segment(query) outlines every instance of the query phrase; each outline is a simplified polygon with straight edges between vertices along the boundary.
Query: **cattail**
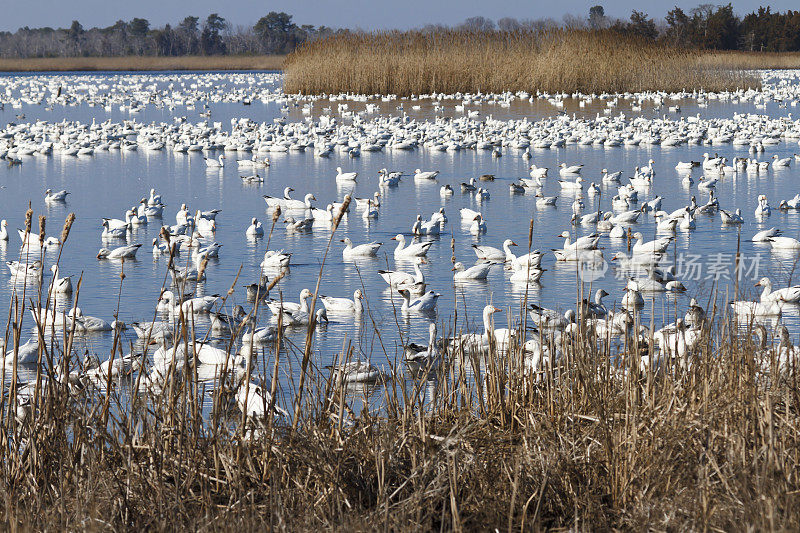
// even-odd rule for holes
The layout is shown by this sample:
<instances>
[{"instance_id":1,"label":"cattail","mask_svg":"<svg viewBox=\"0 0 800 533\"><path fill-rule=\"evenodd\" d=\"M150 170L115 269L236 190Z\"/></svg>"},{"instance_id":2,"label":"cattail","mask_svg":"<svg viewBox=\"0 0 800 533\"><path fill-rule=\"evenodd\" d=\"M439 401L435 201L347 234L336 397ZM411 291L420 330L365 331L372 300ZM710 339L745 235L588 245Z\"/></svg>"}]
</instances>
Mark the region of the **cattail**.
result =
<instances>
[{"instance_id":1,"label":"cattail","mask_svg":"<svg viewBox=\"0 0 800 533\"><path fill-rule=\"evenodd\" d=\"M198 282L203 278L204 272L207 266L208 262L208 257L206 254L198 267L198 271L197 278Z\"/></svg>"},{"instance_id":2,"label":"cattail","mask_svg":"<svg viewBox=\"0 0 800 533\"><path fill-rule=\"evenodd\" d=\"M44 215L40 215L39 218L39 237L40 247L43 245L45 237L46 220L46 216Z\"/></svg>"},{"instance_id":3,"label":"cattail","mask_svg":"<svg viewBox=\"0 0 800 533\"><path fill-rule=\"evenodd\" d=\"M64 224L61 234L61 241L62 245L65 243L69 235L72 226L74 222L76 217L73 211L67 217Z\"/></svg>"},{"instance_id":4,"label":"cattail","mask_svg":"<svg viewBox=\"0 0 800 533\"><path fill-rule=\"evenodd\" d=\"M451 254L451 263L455 264L456 260L455 249L455 241L454 237L451 237L451 242L450 244L452 256Z\"/></svg>"},{"instance_id":5,"label":"cattail","mask_svg":"<svg viewBox=\"0 0 800 533\"><path fill-rule=\"evenodd\" d=\"M270 283L267 288L267 292L271 291L278 282L284 277L285 271L281 271Z\"/></svg>"},{"instance_id":6,"label":"cattail","mask_svg":"<svg viewBox=\"0 0 800 533\"><path fill-rule=\"evenodd\" d=\"M33 210L29 207L25 215L25 231L26 233L30 233L32 225Z\"/></svg>"},{"instance_id":7,"label":"cattail","mask_svg":"<svg viewBox=\"0 0 800 533\"><path fill-rule=\"evenodd\" d=\"M528 248L529 250L532 248L533 232L534 220L535 219L531 218L529 226L528 243Z\"/></svg>"},{"instance_id":8,"label":"cattail","mask_svg":"<svg viewBox=\"0 0 800 533\"><path fill-rule=\"evenodd\" d=\"M276 206L273 211L272 220L273 224L275 224L278 220L281 214L281 210L280 206Z\"/></svg>"},{"instance_id":9,"label":"cattail","mask_svg":"<svg viewBox=\"0 0 800 533\"><path fill-rule=\"evenodd\" d=\"M125 279L124 269L125 259L126 258L122 258L121 261L121 268L119 276L121 281Z\"/></svg>"},{"instance_id":10,"label":"cattail","mask_svg":"<svg viewBox=\"0 0 800 533\"><path fill-rule=\"evenodd\" d=\"M333 220L332 231L335 231L338 227L342 218L349 207L351 201L351 197L349 194L345 196L341 207L336 215Z\"/></svg>"}]
</instances>

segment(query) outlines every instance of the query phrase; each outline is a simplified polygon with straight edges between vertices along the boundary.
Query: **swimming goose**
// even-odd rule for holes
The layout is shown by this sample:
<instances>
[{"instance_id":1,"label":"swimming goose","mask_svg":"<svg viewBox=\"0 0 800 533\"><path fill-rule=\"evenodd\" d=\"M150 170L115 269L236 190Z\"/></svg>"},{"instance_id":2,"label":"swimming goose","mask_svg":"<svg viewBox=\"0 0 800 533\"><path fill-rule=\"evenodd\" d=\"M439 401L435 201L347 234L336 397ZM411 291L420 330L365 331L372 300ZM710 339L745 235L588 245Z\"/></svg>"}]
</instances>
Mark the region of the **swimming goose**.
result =
<instances>
[{"instance_id":1,"label":"swimming goose","mask_svg":"<svg viewBox=\"0 0 800 533\"><path fill-rule=\"evenodd\" d=\"M474 219L470 226L469 231L472 235L478 235L487 231L487 226L485 222L482 218L482 215L479 213Z\"/></svg>"},{"instance_id":2,"label":"swimming goose","mask_svg":"<svg viewBox=\"0 0 800 533\"><path fill-rule=\"evenodd\" d=\"M380 212L376 206L372 205L371 200L367 200L368 205L364 210L361 217L365 220L373 219L378 217Z\"/></svg>"},{"instance_id":3,"label":"swimming goose","mask_svg":"<svg viewBox=\"0 0 800 533\"><path fill-rule=\"evenodd\" d=\"M444 198L452 196L454 194L454 190L450 184L444 184L440 189L440 197Z\"/></svg>"},{"instance_id":4,"label":"swimming goose","mask_svg":"<svg viewBox=\"0 0 800 533\"><path fill-rule=\"evenodd\" d=\"M315 217L309 217L296 220L291 216L285 216L284 219L285 228L290 231L307 231L312 229L315 221Z\"/></svg>"},{"instance_id":5,"label":"swimming goose","mask_svg":"<svg viewBox=\"0 0 800 533\"><path fill-rule=\"evenodd\" d=\"M773 157L772 167L777 168L784 167L789 167L791 163L792 159L791 157L781 158L776 154Z\"/></svg>"},{"instance_id":6,"label":"swimming goose","mask_svg":"<svg viewBox=\"0 0 800 533\"><path fill-rule=\"evenodd\" d=\"M288 210L309 210L313 208L313 204L311 202L317 200L314 194L309 193L305 195L304 200L288 199L284 199L282 205Z\"/></svg>"},{"instance_id":7,"label":"swimming goose","mask_svg":"<svg viewBox=\"0 0 800 533\"><path fill-rule=\"evenodd\" d=\"M283 206L285 201L289 201L293 200L290 196L290 192L294 191L294 189L290 187L285 187L283 194L283 198L274 197L266 195L262 196L269 207L275 208L273 207Z\"/></svg>"},{"instance_id":8,"label":"swimming goose","mask_svg":"<svg viewBox=\"0 0 800 533\"><path fill-rule=\"evenodd\" d=\"M242 338L243 345L250 342L257 343L264 343L271 342L277 339L278 333L276 326L267 326L265 327L261 327L254 330L248 330L243 333Z\"/></svg>"},{"instance_id":9,"label":"swimming goose","mask_svg":"<svg viewBox=\"0 0 800 533\"><path fill-rule=\"evenodd\" d=\"M546 178L548 170L546 167L538 167L534 164L529 167L530 173L531 178L537 178L541 179Z\"/></svg>"},{"instance_id":10,"label":"swimming goose","mask_svg":"<svg viewBox=\"0 0 800 533\"><path fill-rule=\"evenodd\" d=\"M602 174L602 181L607 183L614 182L618 183L620 180L623 171L618 171L613 173L609 173L607 169L603 168L601 172Z\"/></svg>"},{"instance_id":11,"label":"swimming goose","mask_svg":"<svg viewBox=\"0 0 800 533\"><path fill-rule=\"evenodd\" d=\"M457 340L465 352L472 353L484 353L490 350L492 344L499 352L506 351L512 335L511 329L503 328L494 329L493 315L502 310L491 305L484 306L483 313L483 321L484 331L482 334L476 333L462 334Z\"/></svg>"},{"instance_id":12,"label":"swimming goose","mask_svg":"<svg viewBox=\"0 0 800 533\"><path fill-rule=\"evenodd\" d=\"M768 277L762 277L754 286L764 287L760 297L762 303L778 301L781 301L789 303L800 303L800 285L797 285L779 289L773 291L771 282Z\"/></svg>"},{"instance_id":13,"label":"swimming goose","mask_svg":"<svg viewBox=\"0 0 800 533\"><path fill-rule=\"evenodd\" d=\"M216 159L205 157L204 158L207 168L217 169L223 167L224 165L225 156L222 154Z\"/></svg>"},{"instance_id":14,"label":"swimming goose","mask_svg":"<svg viewBox=\"0 0 800 533\"><path fill-rule=\"evenodd\" d=\"M408 343L404 348L404 358L406 362L418 364L423 363L428 363L436 359L439 355L436 345L437 335L437 327L435 322L431 322L429 326L429 342L425 346L414 343Z\"/></svg>"},{"instance_id":15,"label":"swimming goose","mask_svg":"<svg viewBox=\"0 0 800 533\"><path fill-rule=\"evenodd\" d=\"M571 237L569 231L565 231L556 236L566 239L563 248L565 250L593 250L597 248L597 245L600 239L600 234L595 233L577 238L575 242L571 242Z\"/></svg>"},{"instance_id":16,"label":"swimming goose","mask_svg":"<svg viewBox=\"0 0 800 533\"><path fill-rule=\"evenodd\" d=\"M558 196L544 196L540 194L536 194L536 203L537 207L555 206L558 198Z\"/></svg>"},{"instance_id":17,"label":"swimming goose","mask_svg":"<svg viewBox=\"0 0 800 533\"><path fill-rule=\"evenodd\" d=\"M311 319L311 314L307 311L300 310L290 311L284 310L282 314L282 323L286 326L304 326L310 323ZM329 321L326 310L324 307L317 309L314 315L314 321L317 326L321 326ZM274 321L278 322L278 316L276 315L272 317Z\"/></svg>"},{"instance_id":18,"label":"swimming goose","mask_svg":"<svg viewBox=\"0 0 800 533\"><path fill-rule=\"evenodd\" d=\"M109 225L109 220L103 220L102 224L103 230L101 234L101 238L106 240L115 239L121 239L127 237L128 226L126 223L125 226L112 228Z\"/></svg>"},{"instance_id":19,"label":"swimming goose","mask_svg":"<svg viewBox=\"0 0 800 533\"><path fill-rule=\"evenodd\" d=\"M465 222L470 222L475 219L476 216L481 214L480 212L467 208L463 208L460 210L461 220Z\"/></svg>"},{"instance_id":20,"label":"swimming goose","mask_svg":"<svg viewBox=\"0 0 800 533\"><path fill-rule=\"evenodd\" d=\"M575 323L575 311L571 309L567 310L563 315L556 310L541 307L535 304L530 304L529 309L529 315L540 331L545 332L562 331L570 324Z\"/></svg>"},{"instance_id":21,"label":"swimming goose","mask_svg":"<svg viewBox=\"0 0 800 533\"><path fill-rule=\"evenodd\" d=\"M284 269L289 267L291 256L291 254L283 252L283 250L269 250L265 252L264 258L260 265L263 270Z\"/></svg>"},{"instance_id":22,"label":"swimming goose","mask_svg":"<svg viewBox=\"0 0 800 533\"><path fill-rule=\"evenodd\" d=\"M261 223L255 217L251 219L251 225L247 228L245 233L247 237L263 237L264 233L264 230Z\"/></svg>"},{"instance_id":23,"label":"swimming goose","mask_svg":"<svg viewBox=\"0 0 800 533\"><path fill-rule=\"evenodd\" d=\"M579 176L574 181L564 180L559 180L559 183L562 189L577 190L581 190L583 186L583 178Z\"/></svg>"},{"instance_id":24,"label":"swimming goose","mask_svg":"<svg viewBox=\"0 0 800 533\"><path fill-rule=\"evenodd\" d=\"M401 234L397 234L396 236L391 238L391 240L396 240L398 244L396 249L394 251L394 258L405 258L418 257L427 255L428 251L433 244L433 241L414 243L412 242L406 247L405 236Z\"/></svg>"},{"instance_id":25,"label":"swimming goose","mask_svg":"<svg viewBox=\"0 0 800 533\"><path fill-rule=\"evenodd\" d=\"M684 317L684 321L688 327L696 329L703 327L706 319L706 314L704 309L699 304L695 298L691 298L689 308Z\"/></svg>"},{"instance_id":26,"label":"swimming goose","mask_svg":"<svg viewBox=\"0 0 800 533\"><path fill-rule=\"evenodd\" d=\"M476 180L474 177L469 179L469 182L462 182L461 185L461 191L464 192L473 192L477 190Z\"/></svg>"},{"instance_id":27,"label":"swimming goose","mask_svg":"<svg viewBox=\"0 0 800 533\"><path fill-rule=\"evenodd\" d=\"M100 249L97 255L97 259L134 259L138 250L142 245L140 244L136 244L132 245L118 247L112 250L105 248Z\"/></svg>"},{"instance_id":28,"label":"swimming goose","mask_svg":"<svg viewBox=\"0 0 800 533\"><path fill-rule=\"evenodd\" d=\"M486 280L490 269L494 263L480 263L465 269L464 264L457 261L452 269L455 272L453 276L455 281L480 280Z\"/></svg>"},{"instance_id":29,"label":"swimming goose","mask_svg":"<svg viewBox=\"0 0 800 533\"><path fill-rule=\"evenodd\" d=\"M416 257L413 263L415 274L413 275L403 271L392 271L378 270L379 274L388 285L393 288L408 288L414 285L425 285L425 277L419 265L428 263L424 257Z\"/></svg>"},{"instance_id":30,"label":"swimming goose","mask_svg":"<svg viewBox=\"0 0 800 533\"><path fill-rule=\"evenodd\" d=\"M336 168L337 172L336 179L343 181L356 181L358 173L356 172L351 172L343 173L341 167Z\"/></svg>"},{"instance_id":31,"label":"swimming goose","mask_svg":"<svg viewBox=\"0 0 800 533\"><path fill-rule=\"evenodd\" d=\"M729 212L725 210L720 209L719 211L722 224L732 225L743 224L744 220L741 214L741 209L737 208L734 213Z\"/></svg>"},{"instance_id":32,"label":"swimming goose","mask_svg":"<svg viewBox=\"0 0 800 533\"><path fill-rule=\"evenodd\" d=\"M163 196L155 194L155 189L151 187L149 197L147 200L147 206L153 207L162 206L163 208L162 197Z\"/></svg>"},{"instance_id":33,"label":"swimming goose","mask_svg":"<svg viewBox=\"0 0 800 533\"><path fill-rule=\"evenodd\" d=\"M559 174L564 175L579 174L584 166L582 165L573 165L569 166L565 163L561 163L559 166L560 170L559 169Z\"/></svg>"},{"instance_id":34,"label":"swimming goose","mask_svg":"<svg viewBox=\"0 0 800 533\"><path fill-rule=\"evenodd\" d=\"M638 241L632 245L632 251L635 253L665 253L669 246L673 238L672 236L659 238L652 241L644 242L643 235L639 232L635 232L632 237Z\"/></svg>"},{"instance_id":35,"label":"swimming goose","mask_svg":"<svg viewBox=\"0 0 800 533\"><path fill-rule=\"evenodd\" d=\"M512 261L516 259L509 246L518 246L511 239L507 239L502 244L503 250L489 246L473 244L472 247L478 259L490 261Z\"/></svg>"},{"instance_id":36,"label":"swimming goose","mask_svg":"<svg viewBox=\"0 0 800 533\"><path fill-rule=\"evenodd\" d=\"M280 301L280 300L271 299L265 303L276 318L281 309L288 311L301 311L308 312L309 309L307 299L313 296L313 292L306 288L301 290L299 298L299 302Z\"/></svg>"},{"instance_id":37,"label":"swimming goose","mask_svg":"<svg viewBox=\"0 0 800 533\"><path fill-rule=\"evenodd\" d=\"M792 199L788 200L782 200L779 205L779 209L786 210L792 209L796 210L800 209L800 193L797 193Z\"/></svg>"},{"instance_id":38,"label":"swimming goose","mask_svg":"<svg viewBox=\"0 0 800 533\"><path fill-rule=\"evenodd\" d=\"M752 242L769 242L771 238L777 237L781 234L781 230L780 230L775 227L770 228L756 233L751 239Z\"/></svg>"},{"instance_id":39,"label":"swimming goose","mask_svg":"<svg viewBox=\"0 0 800 533\"><path fill-rule=\"evenodd\" d=\"M758 217L766 216L770 216L771 212L771 208L770 207L766 196L762 194L758 198L758 205L755 210L755 216Z\"/></svg>"},{"instance_id":40,"label":"swimming goose","mask_svg":"<svg viewBox=\"0 0 800 533\"><path fill-rule=\"evenodd\" d=\"M349 237L345 237L339 241L345 243L345 247L342 251L343 259L346 260L357 257L376 257L379 249L383 244L379 242L371 242L355 246L353 244Z\"/></svg>"},{"instance_id":41,"label":"swimming goose","mask_svg":"<svg viewBox=\"0 0 800 533\"><path fill-rule=\"evenodd\" d=\"M410 291L407 289L399 289L398 292L402 295L404 300L401 310L404 312L415 312L428 313L436 310L437 302L438 299L441 295L433 291L429 291L418 298L412 300Z\"/></svg>"},{"instance_id":42,"label":"swimming goose","mask_svg":"<svg viewBox=\"0 0 800 533\"><path fill-rule=\"evenodd\" d=\"M585 299L581 302L580 309L582 317L597 318L602 318L607 315L608 311L603 301L604 297L610 295L603 289L598 289L595 293L594 300L592 301Z\"/></svg>"},{"instance_id":43,"label":"swimming goose","mask_svg":"<svg viewBox=\"0 0 800 533\"><path fill-rule=\"evenodd\" d=\"M424 172L417 168L414 175L415 179L431 180L435 178L439 173L439 171L426 171Z\"/></svg>"},{"instance_id":44,"label":"swimming goose","mask_svg":"<svg viewBox=\"0 0 800 533\"><path fill-rule=\"evenodd\" d=\"M250 420L261 422L267 420L267 411L272 405L272 412L269 416L276 416L284 418L289 418L289 413L280 407L274 402L270 391L264 389L258 384L252 382L248 383L244 382L238 386L235 398L236 403L241 412Z\"/></svg>"},{"instance_id":45,"label":"swimming goose","mask_svg":"<svg viewBox=\"0 0 800 533\"><path fill-rule=\"evenodd\" d=\"M363 299L363 295L361 289L356 289L353 294L353 299L332 297L321 295L319 297L328 313L350 313L361 314L363 310L363 305L361 301Z\"/></svg>"},{"instance_id":46,"label":"swimming goose","mask_svg":"<svg viewBox=\"0 0 800 533\"><path fill-rule=\"evenodd\" d=\"M189 298L179 303L174 292L167 290L161 296L158 303L157 309L162 312L170 312L177 314L182 311L187 315L192 312L198 314L209 313L219 299L219 295L214 295Z\"/></svg>"},{"instance_id":47,"label":"swimming goose","mask_svg":"<svg viewBox=\"0 0 800 533\"><path fill-rule=\"evenodd\" d=\"M371 201L371 205L376 207L380 207L380 201L381 193L376 191L374 194L373 198L355 198L356 206L359 208L368 208Z\"/></svg>"},{"instance_id":48,"label":"swimming goose","mask_svg":"<svg viewBox=\"0 0 800 533\"><path fill-rule=\"evenodd\" d=\"M374 365L368 362L356 361L349 361L334 369L333 374L333 379L334 383L340 383L344 384L351 383L370 383L382 379L383 373Z\"/></svg>"},{"instance_id":49,"label":"swimming goose","mask_svg":"<svg viewBox=\"0 0 800 533\"><path fill-rule=\"evenodd\" d=\"M28 263L17 261L7 261L6 264L13 278L21 277L32 278L37 278L42 276L42 272L43 266L41 260L35 260L34 262Z\"/></svg>"},{"instance_id":50,"label":"swimming goose","mask_svg":"<svg viewBox=\"0 0 800 533\"><path fill-rule=\"evenodd\" d=\"M640 285L634 280L630 278L625 288L625 294L621 302L621 307L628 309L638 309L644 306L644 300L640 292Z\"/></svg>"},{"instance_id":51,"label":"swimming goose","mask_svg":"<svg viewBox=\"0 0 800 533\"><path fill-rule=\"evenodd\" d=\"M60 202L64 202L69 192L65 190L54 192L50 189L45 190L45 202L54 202L52 203Z\"/></svg>"},{"instance_id":52,"label":"swimming goose","mask_svg":"<svg viewBox=\"0 0 800 533\"><path fill-rule=\"evenodd\" d=\"M796 250L800 249L800 241L791 237L775 236L767 239L770 245L773 249L792 250Z\"/></svg>"},{"instance_id":53,"label":"swimming goose","mask_svg":"<svg viewBox=\"0 0 800 533\"><path fill-rule=\"evenodd\" d=\"M0 241L8 241L9 239L9 235L7 229L7 222L5 219L1 219L3 220L0 220Z\"/></svg>"},{"instance_id":54,"label":"swimming goose","mask_svg":"<svg viewBox=\"0 0 800 533\"><path fill-rule=\"evenodd\" d=\"M70 275L62 278L59 277L59 268L57 264L53 264L50 269L53 274L52 284L52 289L55 293L62 294L72 294L73 288Z\"/></svg>"},{"instance_id":55,"label":"swimming goose","mask_svg":"<svg viewBox=\"0 0 800 533\"><path fill-rule=\"evenodd\" d=\"M529 264L512 261L510 266L512 273L509 279L510 283L534 283L539 281L542 275L545 270L540 268L540 264L535 264L532 262Z\"/></svg>"},{"instance_id":56,"label":"swimming goose","mask_svg":"<svg viewBox=\"0 0 800 533\"><path fill-rule=\"evenodd\" d=\"M38 359L39 348L38 337L33 337L23 344L19 345L17 349L16 360L17 364L26 365L37 363ZM15 360L14 349L12 349L3 354L2 353L3 365L7 368L12 367Z\"/></svg>"}]
</instances>

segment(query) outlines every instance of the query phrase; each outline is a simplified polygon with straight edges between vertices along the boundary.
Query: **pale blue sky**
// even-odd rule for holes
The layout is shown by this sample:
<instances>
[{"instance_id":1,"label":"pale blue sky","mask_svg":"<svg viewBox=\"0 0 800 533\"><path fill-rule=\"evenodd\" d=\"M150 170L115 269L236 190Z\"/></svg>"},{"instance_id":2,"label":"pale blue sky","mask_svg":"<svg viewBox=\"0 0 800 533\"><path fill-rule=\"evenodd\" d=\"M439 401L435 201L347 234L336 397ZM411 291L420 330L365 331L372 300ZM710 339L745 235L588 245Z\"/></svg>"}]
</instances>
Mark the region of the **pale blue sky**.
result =
<instances>
[{"instance_id":1,"label":"pale blue sky","mask_svg":"<svg viewBox=\"0 0 800 533\"><path fill-rule=\"evenodd\" d=\"M38 27L42 26L67 27L74 18L87 27L112 25L118 19L129 20L134 17L145 17L155 26L175 22L190 14L203 18L212 12L217 12L234 24L252 24L261 16L272 10L290 12L298 24L309 24L368 29L417 27L429 23L455 24L471 16L485 16L496 20L503 17L530 18L550 17L561 21L563 14L586 15L590 6L600 3L605 7L607 15L626 18L634 8L646 11L655 18L662 18L675 4L688 10L703 2L678 0L644 4L637 0L593 1L569 0L553 1L531 0L411 0L396 1L376 0L274 0L269 2L250 0L195 0L191 2L179 2L167 0L139 0L132 2L113 0L24 0L14 3L13 10L6 7L0 20L0 30L14 30L23 26ZM752 0L732 2L737 13L742 14L757 8L762 3ZM770 4L774 10L782 11L799 8L797 0L774 0Z\"/></svg>"}]
</instances>

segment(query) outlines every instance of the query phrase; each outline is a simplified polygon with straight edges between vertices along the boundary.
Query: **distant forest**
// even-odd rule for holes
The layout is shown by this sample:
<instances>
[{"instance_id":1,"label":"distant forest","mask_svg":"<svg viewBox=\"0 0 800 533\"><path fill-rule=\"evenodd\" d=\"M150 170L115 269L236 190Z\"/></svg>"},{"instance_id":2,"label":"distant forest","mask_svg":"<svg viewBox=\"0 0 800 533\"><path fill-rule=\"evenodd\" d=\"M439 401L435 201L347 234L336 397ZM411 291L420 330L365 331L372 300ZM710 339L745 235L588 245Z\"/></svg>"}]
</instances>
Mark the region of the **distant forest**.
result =
<instances>
[{"instance_id":1,"label":"distant forest","mask_svg":"<svg viewBox=\"0 0 800 533\"><path fill-rule=\"evenodd\" d=\"M214 12L202 21L199 17L188 16L176 25L153 28L148 20L139 17L128 21L121 20L106 28L85 28L76 20L67 28L21 28L14 32L0 32L0 58L149 56L287 54L304 42L339 32L359 31L318 26L295 24L288 13L271 11L252 26L234 26ZM635 9L627 20L607 17L601 4L590 8L587 18L567 14L562 20L502 18L496 21L483 17L469 18L455 27L472 31L524 31L563 27L611 30L667 44L704 49L782 52L800 50L800 11L773 12L767 7L739 17L730 5L703 4L687 12L677 7L667 13L665 19L657 20ZM427 25L421 30L433 32L447 27L442 25Z\"/></svg>"}]
</instances>

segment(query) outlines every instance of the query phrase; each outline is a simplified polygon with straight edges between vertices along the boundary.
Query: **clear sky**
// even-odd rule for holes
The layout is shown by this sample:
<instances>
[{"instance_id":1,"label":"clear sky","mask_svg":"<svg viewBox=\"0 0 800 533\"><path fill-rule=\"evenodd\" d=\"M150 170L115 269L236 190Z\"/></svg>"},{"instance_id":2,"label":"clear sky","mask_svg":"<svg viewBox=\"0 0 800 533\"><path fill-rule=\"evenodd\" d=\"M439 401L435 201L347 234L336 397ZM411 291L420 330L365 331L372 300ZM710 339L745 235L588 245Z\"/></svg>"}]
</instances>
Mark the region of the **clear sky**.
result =
<instances>
[{"instance_id":1,"label":"clear sky","mask_svg":"<svg viewBox=\"0 0 800 533\"><path fill-rule=\"evenodd\" d=\"M194 0L190 2L169 0L137 0L132 2L116 0L25 0L13 2L14 8L8 8L13 0L1 0L3 15L0 19L0 29L13 31L21 27L66 27L76 18L86 27L111 25L118 19L129 20L134 17L146 18L155 26L176 22L189 14L205 18L210 12L217 12L232 23L252 25L260 16L272 10L293 14L295 23L367 29L418 27L430 23L456 24L468 17L480 15L497 20L502 17L529 18L552 18L559 20L566 14L586 16L591 5L602 4L608 16L627 18L633 8L646 12L655 18L662 18L675 4L688 11L704 1L669 0L647 3L635 0L593 1L569 0L554 1L532 0L274 0L268 2L252 0ZM755 0L733 1L736 12L740 14L752 11L762 4ZM800 9L798 0L772 0L770 4L774 10Z\"/></svg>"}]
</instances>

